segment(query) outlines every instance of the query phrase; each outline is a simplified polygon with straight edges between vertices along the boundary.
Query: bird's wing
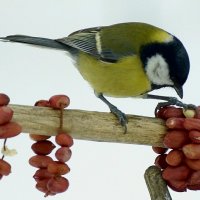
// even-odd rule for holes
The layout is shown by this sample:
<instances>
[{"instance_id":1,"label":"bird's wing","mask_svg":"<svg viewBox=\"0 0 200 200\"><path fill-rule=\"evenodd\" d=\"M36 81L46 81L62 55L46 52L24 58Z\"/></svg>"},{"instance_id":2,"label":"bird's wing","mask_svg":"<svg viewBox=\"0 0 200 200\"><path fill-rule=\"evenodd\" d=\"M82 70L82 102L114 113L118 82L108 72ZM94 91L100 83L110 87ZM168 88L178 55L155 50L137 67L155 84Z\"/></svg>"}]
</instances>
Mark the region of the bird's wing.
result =
<instances>
[{"instance_id":1,"label":"bird's wing","mask_svg":"<svg viewBox=\"0 0 200 200\"><path fill-rule=\"evenodd\" d=\"M114 63L112 62L117 62L121 57L125 56L123 51L123 53L119 52L121 51L116 51L116 45L118 45L119 49L121 48L121 44L119 42L119 46L118 44L118 40L114 41L115 44L112 47L112 43L108 48L107 46L102 44L102 28L107 28L105 27L96 27L94 28L84 29L73 33L66 37L59 39L55 40L57 41L70 46L74 48L89 54L95 57L96 58L104 61ZM126 52L126 56L128 53L129 55L134 53L132 52ZM108 42L107 40L106 43Z\"/></svg>"},{"instance_id":2,"label":"bird's wing","mask_svg":"<svg viewBox=\"0 0 200 200\"><path fill-rule=\"evenodd\" d=\"M96 39L95 39L97 31L94 30L96 29L89 30L91 29L85 29L87 30L83 30L75 32L71 34L67 37L61 38L62 39L57 39L57 41L62 43L79 50L92 55L96 57L100 57L99 56L96 46Z\"/></svg>"}]
</instances>

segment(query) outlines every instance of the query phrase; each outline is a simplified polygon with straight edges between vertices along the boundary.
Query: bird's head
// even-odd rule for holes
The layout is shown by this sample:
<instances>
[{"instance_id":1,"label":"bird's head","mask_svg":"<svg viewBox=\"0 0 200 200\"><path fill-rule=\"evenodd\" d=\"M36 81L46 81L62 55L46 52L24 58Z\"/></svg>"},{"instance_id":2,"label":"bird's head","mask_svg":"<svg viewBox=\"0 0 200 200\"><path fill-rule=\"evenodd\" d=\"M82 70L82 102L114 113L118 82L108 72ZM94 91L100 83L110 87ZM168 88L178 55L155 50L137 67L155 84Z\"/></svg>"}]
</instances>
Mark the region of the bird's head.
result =
<instances>
[{"instance_id":1,"label":"bird's head","mask_svg":"<svg viewBox=\"0 0 200 200\"><path fill-rule=\"evenodd\" d=\"M158 43L158 42L145 45L141 49L141 59L143 63L145 71L152 85L152 90L157 89L164 87L173 87L176 91L179 97L182 98L183 96L183 91L182 87L186 81L189 73L190 67L189 58L186 50L180 40L173 36L171 41L162 43Z\"/></svg>"}]
</instances>

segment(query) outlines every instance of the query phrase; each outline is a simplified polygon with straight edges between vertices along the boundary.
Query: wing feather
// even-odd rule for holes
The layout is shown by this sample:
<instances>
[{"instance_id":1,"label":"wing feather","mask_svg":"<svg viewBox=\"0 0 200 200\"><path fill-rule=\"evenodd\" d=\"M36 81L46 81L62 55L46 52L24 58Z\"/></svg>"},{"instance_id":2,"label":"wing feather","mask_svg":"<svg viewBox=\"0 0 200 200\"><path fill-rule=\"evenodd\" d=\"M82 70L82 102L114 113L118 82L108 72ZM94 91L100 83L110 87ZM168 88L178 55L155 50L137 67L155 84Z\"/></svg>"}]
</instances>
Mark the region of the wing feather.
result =
<instances>
[{"instance_id":1,"label":"wing feather","mask_svg":"<svg viewBox=\"0 0 200 200\"><path fill-rule=\"evenodd\" d=\"M88 28L88 31L84 30L82 31L78 31L71 34L67 37L66 37L56 40L62 43L70 46L74 48L84 52L92 55L98 58L100 57L100 56L97 49L96 44L96 34L97 32L92 29L94 31L90 31Z\"/></svg>"}]
</instances>

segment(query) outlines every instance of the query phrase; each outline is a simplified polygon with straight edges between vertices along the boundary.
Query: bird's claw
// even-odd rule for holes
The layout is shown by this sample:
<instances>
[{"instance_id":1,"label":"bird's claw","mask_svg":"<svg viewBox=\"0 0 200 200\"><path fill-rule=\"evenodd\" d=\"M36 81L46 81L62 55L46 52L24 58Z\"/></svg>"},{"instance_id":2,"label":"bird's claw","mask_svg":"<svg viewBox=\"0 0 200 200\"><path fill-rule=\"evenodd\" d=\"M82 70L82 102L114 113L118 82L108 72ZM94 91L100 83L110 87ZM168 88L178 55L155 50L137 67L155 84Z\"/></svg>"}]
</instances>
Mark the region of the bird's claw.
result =
<instances>
[{"instance_id":1,"label":"bird's claw","mask_svg":"<svg viewBox=\"0 0 200 200\"><path fill-rule=\"evenodd\" d=\"M128 133L127 132L127 126L128 120L125 114L126 113L124 113L117 108L116 106L111 106L113 107L110 107L111 114L112 112L118 119L120 124L124 129L124 134Z\"/></svg>"},{"instance_id":2,"label":"bird's claw","mask_svg":"<svg viewBox=\"0 0 200 200\"><path fill-rule=\"evenodd\" d=\"M162 102L158 103L155 109L155 114L157 113L160 108L173 105L180 107L186 110L191 109L191 110L195 110L195 112L197 108L198 107L193 104L186 104L180 101L175 97L171 97L167 102Z\"/></svg>"},{"instance_id":3,"label":"bird's claw","mask_svg":"<svg viewBox=\"0 0 200 200\"><path fill-rule=\"evenodd\" d=\"M127 126L128 120L125 114L121 111L115 106L108 101L103 95L104 94L95 92L96 96L104 102L110 109L111 113L113 113L118 119L120 124L124 129L124 133L127 133Z\"/></svg>"},{"instance_id":4,"label":"bird's claw","mask_svg":"<svg viewBox=\"0 0 200 200\"><path fill-rule=\"evenodd\" d=\"M192 110L196 110L197 108L197 106L193 104L184 104L183 108L186 110L191 109Z\"/></svg>"}]
</instances>

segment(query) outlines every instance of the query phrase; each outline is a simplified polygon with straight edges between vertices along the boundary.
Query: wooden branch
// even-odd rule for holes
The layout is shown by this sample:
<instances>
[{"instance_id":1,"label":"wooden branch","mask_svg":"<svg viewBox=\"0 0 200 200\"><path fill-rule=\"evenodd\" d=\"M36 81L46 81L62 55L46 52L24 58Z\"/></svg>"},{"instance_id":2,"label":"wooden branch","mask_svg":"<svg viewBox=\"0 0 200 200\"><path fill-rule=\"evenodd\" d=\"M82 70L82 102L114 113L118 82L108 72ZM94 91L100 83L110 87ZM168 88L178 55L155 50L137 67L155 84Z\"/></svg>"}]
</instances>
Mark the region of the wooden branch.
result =
<instances>
[{"instance_id":1,"label":"wooden branch","mask_svg":"<svg viewBox=\"0 0 200 200\"><path fill-rule=\"evenodd\" d=\"M162 142L166 129L163 121L159 119L148 117L137 116L131 115L127 115L129 122L127 126L127 130L128 130L126 134L123 133L123 128L119 124L115 117L111 113L95 112L79 110L72 110L68 109L64 110L63 129L67 131L76 139L97 141L108 142L127 143L134 144L140 144L158 146L163 146ZM24 133L31 133L45 135L56 135L59 128L60 114L60 110L54 110L50 108L42 107L38 107L15 105L8 105L13 109L14 113L13 121L15 121L22 125Z\"/></svg>"},{"instance_id":2,"label":"wooden branch","mask_svg":"<svg viewBox=\"0 0 200 200\"><path fill-rule=\"evenodd\" d=\"M145 172L144 176L146 183L148 189L151 197L151 200L172 200L172 198L169 192L166 182L162 177L161 169L155 166L150 166Z\"/></svg>"}]
</instances>

